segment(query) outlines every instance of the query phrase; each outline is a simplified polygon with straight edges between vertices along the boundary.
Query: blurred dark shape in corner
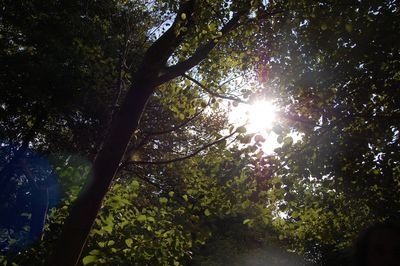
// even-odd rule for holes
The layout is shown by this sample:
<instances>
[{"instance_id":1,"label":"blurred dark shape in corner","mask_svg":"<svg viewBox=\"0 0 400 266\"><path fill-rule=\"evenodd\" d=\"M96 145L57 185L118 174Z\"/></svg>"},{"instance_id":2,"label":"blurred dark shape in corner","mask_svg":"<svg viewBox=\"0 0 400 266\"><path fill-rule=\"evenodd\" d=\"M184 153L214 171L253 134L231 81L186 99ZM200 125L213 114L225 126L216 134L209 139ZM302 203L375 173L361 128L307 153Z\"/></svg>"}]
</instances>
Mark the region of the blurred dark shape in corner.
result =
<instances>
[{"instance_id":1,"label":"blurred dark shape in corner","mask_svg":"<svg viewBox=\"0 0 400 266\"><path fill-rule=\"evenodd\" d=\"M399 223L387 222L373 224L360 233L355 243L355 266L400 266L400 227Z\"/></svg>"},{"instance_id":2,"label":"blurred dark shape in corner","mask_svg":"<svg viewBox=\"0 0 400 266\"><path fill-rule=\"evenodd\" d=\"M59 200L59 188L55 172L48 159L45 158L32 151L28 148L22 149L13 145L0 141L1 145L0 150L0 253L17 252L29 246L41 238L43 232L47 214L49 210L57 204Z\"/></svg>"}]
</instances>

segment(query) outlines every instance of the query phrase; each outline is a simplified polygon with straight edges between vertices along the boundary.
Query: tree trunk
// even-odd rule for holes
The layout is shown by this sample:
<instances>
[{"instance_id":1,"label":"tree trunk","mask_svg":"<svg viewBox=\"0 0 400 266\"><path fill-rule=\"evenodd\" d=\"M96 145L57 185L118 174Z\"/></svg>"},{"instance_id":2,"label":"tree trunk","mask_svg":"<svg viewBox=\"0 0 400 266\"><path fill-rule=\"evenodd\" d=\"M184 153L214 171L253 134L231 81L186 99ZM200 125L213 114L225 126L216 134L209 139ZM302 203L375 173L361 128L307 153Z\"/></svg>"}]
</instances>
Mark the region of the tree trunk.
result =
<instances>
[{"instance_id":1,"label":"tree trunk","mask_svg":"<svg viewBox=\"0 0 400 266\"><path fill-rule=\"evenodd\" d=\"M69 215L65 222L62 233L53 252L47 261L47 265L63 265L67 266L76 265L79 259L89 233L92 226L101 206L102 201L109 188L123 156L132 134L137 127L141 116L146 104L154 89L151 84L143 81L136 83L128 93L120 111L112 125L108 138L106 139L102 148L95 159L89 178L89 182L86 185L73 205Z\"/></svg>"}]
</instances>

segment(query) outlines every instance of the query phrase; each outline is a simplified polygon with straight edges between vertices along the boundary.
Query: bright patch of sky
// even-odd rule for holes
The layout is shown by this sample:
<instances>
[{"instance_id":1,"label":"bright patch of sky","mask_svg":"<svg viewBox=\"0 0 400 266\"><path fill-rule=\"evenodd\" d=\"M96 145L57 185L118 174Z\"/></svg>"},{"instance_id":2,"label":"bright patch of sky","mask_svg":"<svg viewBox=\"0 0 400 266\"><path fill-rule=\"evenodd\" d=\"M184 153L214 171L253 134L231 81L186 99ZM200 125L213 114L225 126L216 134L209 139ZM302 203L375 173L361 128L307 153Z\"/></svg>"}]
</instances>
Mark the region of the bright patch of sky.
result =
<instances>
[{"instance_id":1,"label":"bright patch of sky","mask_svg":"<svg viewBox=\"0 0 400 266\"><path fill-rule=\"evenodd\" d=\"M276 107L271 101L265 100L256 100L253 104L248 104L240 103L237 107L233 107L229 115L229 122L236 126L245 125L247 133L253 133L262 135L266 139L262 146L263 151L266 153L273 153L274 149L281 145L277 142L277 136L272 130L276 117Z\"/></svg>"}]
</instances>

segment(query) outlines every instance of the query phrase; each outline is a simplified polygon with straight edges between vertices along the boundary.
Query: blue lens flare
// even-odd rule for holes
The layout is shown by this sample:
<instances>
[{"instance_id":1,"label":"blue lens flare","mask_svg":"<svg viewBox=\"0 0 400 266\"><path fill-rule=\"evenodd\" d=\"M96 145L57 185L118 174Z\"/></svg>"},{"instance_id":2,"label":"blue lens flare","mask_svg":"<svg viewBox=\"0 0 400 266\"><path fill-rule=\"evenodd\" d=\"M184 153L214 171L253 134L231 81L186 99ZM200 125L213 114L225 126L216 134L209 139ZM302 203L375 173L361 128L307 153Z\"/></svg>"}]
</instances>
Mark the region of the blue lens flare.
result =
<instances>
[{"instance_id":1,"label":"blue lens flare","mask_svg":"<svg viewBox=\"0 0 400 266\"><path fill-rule=\"evenodd\" d=\"M31 245L41 238L43 232L46 219L49 210L57 205L60 200L60 188L57 175L49 159L35 152L28 148L19 147L2 142L0 142L0 231L0 252L17 252Z\"/></svg>"}]
</instances>

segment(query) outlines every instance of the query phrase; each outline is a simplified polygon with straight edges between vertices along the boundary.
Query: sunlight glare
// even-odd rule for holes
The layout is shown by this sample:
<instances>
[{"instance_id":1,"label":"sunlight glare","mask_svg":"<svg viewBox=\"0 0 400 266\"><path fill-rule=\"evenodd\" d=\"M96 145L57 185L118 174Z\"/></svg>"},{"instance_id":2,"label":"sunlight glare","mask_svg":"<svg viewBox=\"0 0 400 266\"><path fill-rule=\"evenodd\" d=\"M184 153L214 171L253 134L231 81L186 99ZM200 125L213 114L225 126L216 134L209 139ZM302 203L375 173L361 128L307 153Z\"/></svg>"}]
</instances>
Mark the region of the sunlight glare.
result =
<instances>
[{"instance_id":1,"label":"sunlight glare","mask_svg":"<svg viewBox=\"0 0 400 266\"><path fill-rule=\"evenodd\" d=\"M240 104L236 107L234 107L230 113L230 121L234 124L238 125L242 124L246 124L246 128L248 133L259 133L263 134L266 131L271 129L275 120L275 116L276 108L272 102L264 100L260 100L250 104Z\"/></svg>"},{"instance_id":2,"label":"sunlight glare","mask_svg":"<svg viewBox=\"0 0 400 266\"><path fill-rule=\"evenodd\" d=\"M265 139L265 141L262 145L262 150L268 154L273 153L274 149L280 146L277 141L277 135L271 130L275 122L276 118L276 113L277 109L275 105L270 101L264 100L259 100L251 104L240 104L237 106L232 108L229 116L229 120L233 125L240 126L245 125L247 133L253 133L262 135Z\"/></svg>"}]
</instances>

